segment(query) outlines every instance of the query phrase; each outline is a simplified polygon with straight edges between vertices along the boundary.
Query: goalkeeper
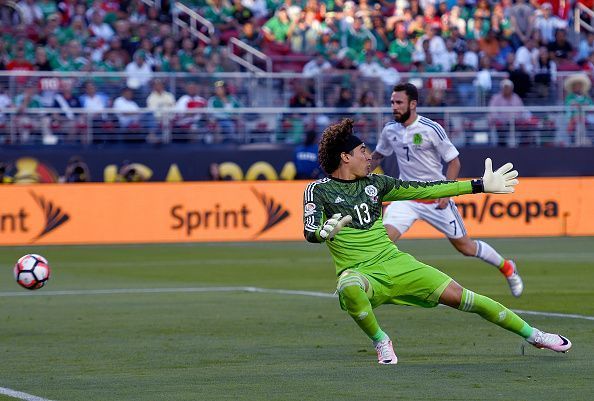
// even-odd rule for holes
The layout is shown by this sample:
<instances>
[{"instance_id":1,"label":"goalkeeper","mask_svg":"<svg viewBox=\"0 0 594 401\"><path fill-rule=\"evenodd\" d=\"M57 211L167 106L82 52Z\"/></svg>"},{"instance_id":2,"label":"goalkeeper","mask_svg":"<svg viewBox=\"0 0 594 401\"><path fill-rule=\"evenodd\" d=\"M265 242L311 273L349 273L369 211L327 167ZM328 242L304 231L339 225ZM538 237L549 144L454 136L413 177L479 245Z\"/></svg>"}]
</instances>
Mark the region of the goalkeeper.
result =
<instances>
[{"instance_id":1,"label":"goalkeeper","mask_svg":"<svg viewBox=\"0 0 594 401\"><path fill-rule=\"evenodd\" d=\"M337 289L341 306L374 343L380 364L396 364L397 360L390 337L381 330L372 309L384 304L414 305L424 307L433 307L440 303L462 311L475 313L487 320L521 336L534 346L564 353L571 347L571 342L561 335L547 333L532 327L513 312L494 300L462 287L447 275L399 250L389 238L382 223L382 202L413 199L433 199L480 192L497 193L512 193L517 182L517 174L510 162L493 173L490 159L486 159L484 176L477 180L457 182L453 181L420 182L399 180L388 176L370 174L371 157L364 143L353 134L353 120L346 119L325 129L319 148L319 164L330 175L308 185L304 193L304 234L308 242L326 243L336 265Z\"/></svg>"}]
</instances>

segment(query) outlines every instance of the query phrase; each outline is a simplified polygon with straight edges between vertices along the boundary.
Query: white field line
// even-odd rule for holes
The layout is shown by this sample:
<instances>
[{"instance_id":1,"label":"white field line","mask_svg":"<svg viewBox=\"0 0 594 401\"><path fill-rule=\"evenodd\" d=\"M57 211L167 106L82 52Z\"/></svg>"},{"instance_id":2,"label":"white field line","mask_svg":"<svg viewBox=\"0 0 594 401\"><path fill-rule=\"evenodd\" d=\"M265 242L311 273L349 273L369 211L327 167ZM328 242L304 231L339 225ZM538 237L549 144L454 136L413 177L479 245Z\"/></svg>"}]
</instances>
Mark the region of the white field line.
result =
<instances>
[{"instance_id":1,"label":"white field line","mask_svg":"<svg viewBox=\"0 0 594 401\"><path fill-rule=\"evenodd\" d=\"M67 261L59 262L59 265L67 267L81 267L94 266L117 267L146 266L145 267L157 266L190 266L213 265L227 264L232 265L266 265L279 264L279 260L283 260L283 264L303 263L332 264L331 258L326 255L321 255L317 257L298 257L287 261L285 256L262 258L232 259L233 258L215 258L201 259L196 257L180 260L156 260L104 261ZM566 253L556 253L517 253L513 255L514 259L537 261L541 260L546 261L583 262L589 262L594 260L594 252ZM455 252L444 254L432 254L412 255L421 260L464 260L465 258Z\"/></svg>"},{"instance_id":2,"label":"white field line","mask_svg":"<svg viewBox=\"0 0 594 401\"><path fill-rule=\"evenodd\" d=\"M51 400L26 393L18 391L13 390L8 388L0 387L0 394L9 396L10 397L22 400L29 401L51 401Z\"/></svg>"},{"instance_id":3,"label":"white field line","mask_svg":"<svg viewBox=\"0 0 594 401\"><path fill-rule=\"evenodd\" d=\"M257 287L241 286L234 286L230 287L193 287L181 288L177 287L171 288L106 289L71 290L55 291L47 291L43 290L31 292L27 291L11 292L0 292L0 297L19 297L42 296L65 296L70 295L74 296L87 295L105 295L128 294L170 293L199 293L222 292L242 292L261 293L305 296L321 298L336 298L336 294L311 291L261 288ZM520 314L583 320L594 321L594 316L590 316L577 314L569 314L550 312L544 312L513 309L511 310Z\"/></svg>"}]
</instances>

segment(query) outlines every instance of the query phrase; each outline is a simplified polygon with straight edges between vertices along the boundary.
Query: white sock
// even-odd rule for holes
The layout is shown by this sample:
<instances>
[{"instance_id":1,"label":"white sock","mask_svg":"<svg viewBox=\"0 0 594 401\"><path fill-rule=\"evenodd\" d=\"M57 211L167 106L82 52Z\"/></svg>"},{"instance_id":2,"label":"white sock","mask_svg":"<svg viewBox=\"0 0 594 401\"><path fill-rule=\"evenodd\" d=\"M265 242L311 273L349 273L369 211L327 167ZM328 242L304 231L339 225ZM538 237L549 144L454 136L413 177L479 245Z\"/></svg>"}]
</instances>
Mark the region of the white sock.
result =
<instances>
[{"instance_id":1,"label":"white sock","mask_svg":"<svg viewBox=\"0 0 594 401\"><path fill-rule=\"evenodd\" d=\"M475 256L488 263L498 268L499 269L504 259L495 249L485 242L479 240L475 240L477 247L477 251Z\"/></svg>"}]
</instances>

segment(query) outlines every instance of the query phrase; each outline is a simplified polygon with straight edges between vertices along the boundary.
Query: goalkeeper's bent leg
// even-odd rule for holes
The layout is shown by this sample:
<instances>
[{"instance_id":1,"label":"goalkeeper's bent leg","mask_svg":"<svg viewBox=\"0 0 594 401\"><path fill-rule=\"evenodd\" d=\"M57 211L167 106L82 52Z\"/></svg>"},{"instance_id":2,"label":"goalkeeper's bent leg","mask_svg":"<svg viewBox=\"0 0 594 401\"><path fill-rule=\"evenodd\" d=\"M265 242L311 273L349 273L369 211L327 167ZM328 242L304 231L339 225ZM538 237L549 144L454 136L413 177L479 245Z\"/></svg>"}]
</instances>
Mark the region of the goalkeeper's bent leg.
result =
<instances>
[{"instance_id":1,"label":"goalkeeper's bent leg","mask_svg":"<svg viewBox=\"0 0 594 401\"><path fill-rule=\"evenodd\" d=\"M527 339L533 333L533 328L515 313L499 303L487 297L463 288L462 292L461 301L458 309L462 311L474 313L491 322L501 327L517 334Z\"/></svg>"},{"instance_id":2,"label":"goalkeeper's bent leg","mask_svg":"<svg viewBox=\"0 0 594 401\"><path fill-rule=\"evenodd\" d=\"M347 312L355 321L358 325L372 341L377 342L384 340L387 336L381 329L378 324L365 289L369 284L365 278L357 273L347 271L346 274L341 275L338 281L337 289L340 297Z\"/></svg>"}]
</instances>

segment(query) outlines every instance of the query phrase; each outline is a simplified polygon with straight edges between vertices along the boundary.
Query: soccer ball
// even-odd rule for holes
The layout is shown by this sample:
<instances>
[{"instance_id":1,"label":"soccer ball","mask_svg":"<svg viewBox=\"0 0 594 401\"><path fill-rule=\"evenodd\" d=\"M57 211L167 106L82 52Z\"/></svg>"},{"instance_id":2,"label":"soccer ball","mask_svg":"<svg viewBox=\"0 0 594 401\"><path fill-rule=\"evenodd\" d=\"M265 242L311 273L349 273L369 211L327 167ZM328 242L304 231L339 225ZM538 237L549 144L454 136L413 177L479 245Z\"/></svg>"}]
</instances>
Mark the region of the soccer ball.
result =
<instances>
[{"instance_id":1,"label":"soccer ball","mask_svg":"<svg viewBox=\"0 0 594 401\"><path fill-rule=\"evenodd\" d=\"M43 257L37 254L28 254L21 257L14 266L14 276L18 284L27 289L32 290L38 289L44 286L50 277L51 270L47 260Z\"/></svg>"}]
</instances>

